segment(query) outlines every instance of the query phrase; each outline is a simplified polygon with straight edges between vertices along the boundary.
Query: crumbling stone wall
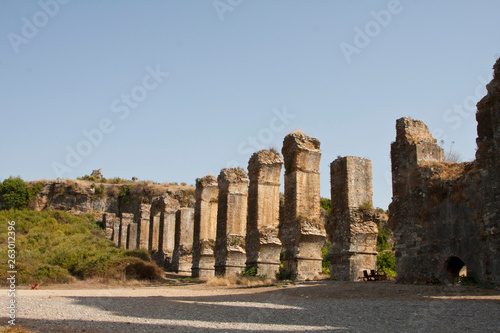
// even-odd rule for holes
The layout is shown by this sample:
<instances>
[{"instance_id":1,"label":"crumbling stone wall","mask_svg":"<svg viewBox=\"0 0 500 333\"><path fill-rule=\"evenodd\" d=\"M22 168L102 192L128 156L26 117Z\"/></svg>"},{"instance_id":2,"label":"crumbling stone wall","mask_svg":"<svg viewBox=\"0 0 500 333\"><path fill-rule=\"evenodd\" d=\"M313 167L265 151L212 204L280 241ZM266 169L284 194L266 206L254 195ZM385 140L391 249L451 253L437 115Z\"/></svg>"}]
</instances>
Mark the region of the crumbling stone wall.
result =
<instances>
[{"instance_id":1,"label":"crumbling stone wall","mask_svg":"<svg viewBox=\"0 0 500 333\"><path fill-rule=\"evenodd\" d=\"M214 252L217 224L218 196L219 192L217 178L212 175L208 175L196 181L196 191L195 195L196 199L194 214L193 239L192 272L192 277L198 277L202 279L206 279L214 276L215 272L214 266L215 262Z\"/></svg>"},{"instance_id":2,"label":"crumbling stone wall","mask_svg":"<svg viewBox=\"0 0 500 333\"><path fill-rule=\"evenodd\" d=\"M215 275L222 275L230 273L239 273L245 269L246 256L245 249L245 241L247 214L248 178L246 172L240 168L228 168L222 169L218 177L219 194L218 201L217 227L215 249Z\"/></svg>"},{"instance_id":3,"label":"crumbling stone wall","mask_svg":"<svg viewBox=\"0 0 500 333\"><path fill-rule=\"evenodd\" d=\"M390 223L393 229L396 243L396 267L399 280L412 281L416 280L450 282L457 278L462 266L466 266L467 274L483 281L500 284L500 167L499 158L500 136L500 59L494 66L494 78L487 86L488 93L477 105L478 136L477 140L478 148L475 161L461 164L443 162L443 152L423 122L406 118L398 119L396 125L396 140L391 147L391 154L393 178L393 201L390 206Z\"/></svg>"},{"instance_id":4,"label":"crumbling stone wall","mask_svg":"<svg viewBox=\"0 0 500 333\"><path fill-rule=\"evenodd\" d=\"M262 150L253 154L249 161L248 170L250 180L248 194L248 209L246 243L247 267L255 267L257 270L257 274L272 277L279 271L280 261L281 242L278 237L280 193L279 194L280 185L279 181L283 160L279 154L268 150Z\"/></svg>"},{"instance_id":5,"label":"crumbling stone wall","mask_svg":"<svg viewBox=\"0 0 500 333\"><path fill-rule=\"evenodd\" d=\"M376 270L377 253L376 249L378 230L375 220L377 215L372 208L372 197L373 193L372 180L372 161L363 158L349 156L347 157L340 157L331 163L331 195L332 201L330 223L329 227L332 245L330 252L330 260L331 264L330 271L333 279L345 281L358 281L363 275L363 270Z\"/></svg>"},{"instance_id":6,"label":"crumbling stone wall","mask_svg":"<svg viewBox=\"0 0 500 333\"><path fill-rule=\"evenodd\" d=\"M282 151L285 167L285 196L284 221L280 227L279 236L283 244L284 252L284 269L297 279L311 279L322 272L322 265L321 248L324 244L326 235L324 226L320 221L320 181L319 166L321 155L319 140L298 132L287 134L284 140Z\"/></svg>"},{"instance_id":7,"label":"crumbling stone wall","mask_svg":"<svg viewBox=\"0 0 500 333\"><path fill-rule=\"evenodd\" d=\"M176 212L175 235L175 242L172 263L172 270L179 273L191 273L192 261L193 234L194 220L194 208L181 208Z\"/></svg>"}]
</instances>

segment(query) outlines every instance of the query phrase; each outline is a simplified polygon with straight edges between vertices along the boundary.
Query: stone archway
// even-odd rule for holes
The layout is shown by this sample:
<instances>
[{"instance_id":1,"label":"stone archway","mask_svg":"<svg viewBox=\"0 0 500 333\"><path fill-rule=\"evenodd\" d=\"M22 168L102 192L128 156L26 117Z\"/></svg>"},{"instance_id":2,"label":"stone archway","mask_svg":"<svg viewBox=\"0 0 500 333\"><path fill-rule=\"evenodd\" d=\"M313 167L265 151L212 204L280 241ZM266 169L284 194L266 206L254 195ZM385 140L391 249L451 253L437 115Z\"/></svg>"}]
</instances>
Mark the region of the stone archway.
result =
<instances>
[{"instance_id":1,"label":"stone archway","mask_svg":"<svg viewBox=\"0 0 500 333\"><path fill-rule=\"evenodd\" d=\"M446 278L447 282L452 283L456 283L458 280L459 276L463 275L467 275L467 271L465 263L463 260L456 256L450 256L446 261L444 266L446 274Z\"/></svg>"}]
</instances>

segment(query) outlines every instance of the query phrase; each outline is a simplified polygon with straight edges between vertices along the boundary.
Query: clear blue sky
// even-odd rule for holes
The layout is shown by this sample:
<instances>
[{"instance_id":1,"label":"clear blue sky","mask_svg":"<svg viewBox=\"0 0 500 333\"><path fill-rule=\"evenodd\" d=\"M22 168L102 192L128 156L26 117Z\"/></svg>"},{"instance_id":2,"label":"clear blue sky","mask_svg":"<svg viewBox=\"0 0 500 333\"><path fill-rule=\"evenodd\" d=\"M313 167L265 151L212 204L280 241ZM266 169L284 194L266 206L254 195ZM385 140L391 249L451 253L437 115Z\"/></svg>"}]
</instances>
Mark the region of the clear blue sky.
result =
<instances>
[{"instance_id":1,"label":"clear blue sky","mask_svg":"<svg viewBox=\"0 0 500 333\"><path fill-rule=\"evenodd\" d=\"M237 165L245 168L253 151L273 145L280 149L285 135L296 128L322 141L321 195L329 198L329 164L339 155L361 156L373 160L374 188L374 205L386 208L391 200L390 169L390 143L395 139L395 120L406 115L425 121L438 138L445 138L445 149L454 141L454 148L467 160L474 159L476 130L474 103L485 93L484 80L490 81L493 63L500 54L500 1L283 1L246 0L190 1L90 1L72 0L12 1L1 0L0 5L0 179L20 175L24 180L75 178L101 167L105 176L194 184L195 179L210 173L217 175L223 167ZM80 155L66 161L69 150ZM91 133L92 143L83 132Z\"/></svg>"}]
</instances>

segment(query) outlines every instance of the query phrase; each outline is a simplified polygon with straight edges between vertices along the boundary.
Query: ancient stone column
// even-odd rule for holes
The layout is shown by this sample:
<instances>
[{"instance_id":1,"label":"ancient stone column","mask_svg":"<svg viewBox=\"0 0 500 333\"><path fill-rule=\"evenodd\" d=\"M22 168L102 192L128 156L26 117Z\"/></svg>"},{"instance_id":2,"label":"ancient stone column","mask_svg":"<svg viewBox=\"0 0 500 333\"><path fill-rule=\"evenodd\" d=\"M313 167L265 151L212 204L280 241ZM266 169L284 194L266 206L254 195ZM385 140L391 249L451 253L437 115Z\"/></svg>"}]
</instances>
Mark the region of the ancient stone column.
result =
<instances>
[{"instance_id":1,"label":"ancient stone column","mask_svg":"<svg viewBox=\"0 0 500 333\"><path fill-rule=\"evenodd\" d=\"M114 216L111 221L113 230L112 235L112 240L115 246L118 247L120 246L120 220L118 217Z\"/></svg>"},{"instance_id":2,"label":"ancient stone column","mask_svg":"<svg viewBox=\"0 0 500 333\"><path fill-rule=\"evenodd\" d=\"M122 248L126 249L127 247L128 233L128 226L133 223L134 219L134 215L130 213L121 213L120 224L120 234L119 247Z\"/></svg>"},{"instance_id":3,"label":"ancient stone column","mask_svg":"<svg viewBox=\"0 0 500 333\"><path fill-rule=\"evenodd\" d=\"M105 230L106 236L106 238L112 240L113 238L113 230L114 224L116 220L116 214L112 213L104 213L102 219L102 224Z\"/></svg>"},{"instance_id":4,"label":"ancient stone column","mask_svg":"<svg viewBox=\"0 0 500 333\"><path fill-rule=\"evenodd\" d=\"M280 176L283 160L279 154L268 150L262 150L253 154L249 161L248 170L249 178L247 230L246 240L247 268L255 267L258 275L266 275L273 278L279 270L280 260L281 242L278 237L280 194Z\"/></svg>"},{"instance_id":5,"label":"ancient stone column","mask_svg":"<svg viewBox=\"0 0 500 333\"><path fill-rule=\"evenodd\" d=\"M128 225L128 229L127 233L128 237L127 242L127 249L129 250L133 250L137 249L137 244L138 228L138 224L136 223L132 223Z\"/></svg>"},{"instance_id":6,"label":"ancient stone column","mask_svg":"<svg viewBox=\"0 0 500 333\"><path fill-rule=\"evenodd\" d=\"M152 257L159 265L167 269L171 269L172 258L174 249L175 223L175 213L179 208L179 202L168 195L164 195L154 200L151 206L151 216L153 216L153 221L158 220L158 227L157 250Z\"/></svg>"},{"instance_id":7,"label":"ancient stone column","mask_svg":"<svg viewBox=\"0 0 500 333\"><path fill-rule=\"evenodd\" d=\"M175 233L175 242L172 263L172 270L178 273L191 273L192 261L193 234L194 220L194 208L181 208L176 212Z\"/></svg>"},{"instance_id":8,"label":"ancient stone column","mask_svg":"<svg viewBox=\"0 0 500 333\"><path fill-rule=\"evenodd\" d=\"M139 249L149 250L149 239L150 213L151 205L145 204L140 204L139 210L137 218L138 226L138 245Z\"/></svg>"},{"instance_id":9,"label":"ancient stone column","mask_svg":"<svg viewBox=\"0 0 500 333\"><path fill-rule=\"evenodd\" d=\"M363 158L349 156L347 157L340 157L331 163L331 193L332 203L330 223L330 229L332 246L330 252L330 259L331 265L330 270L332 279L344 281L359 281L363 274L363 270L371 271L376 269L377 252L376 248L377 242L378 228L375 222L377 212L373 211L372 197L373 193L372 184L372 161Z\"/></svg>"},{"instance_id":10,"label":"ancient stone column","mask_svg":"<svg viewBox=\"0 0 500 333\"><path fill-rule=\"evenodd\" d=\"M239 273L245 270L246 255L245 252L245 240L247 216L247 208L248 180L246 172L240 168L226 168L221 171L218 177L219 193L218 204L217 227L217 234L215 248L215 275L222 275L230 273Z\"/></svg>"},{"instance_id":11,"label":"ancient stone column","mask_svg":"<svg viewBox=\"0 0 500 333\"><path fill-rule=\"evenodd\" d=\"M324 226L320 221L320 178L319 167L321 155L319 140L308 136L300 132L295 132L287 135L284 140L282 151L285 167L285 203L284 222L280 227L280 238L283 244L284 270L295 279L311 279L322 272L322 262L321 249L325 241L326 234Z\"/></svg>"},{"instance_id":12,"label":"ancient stone column","mask_svg":"<svg viewBox=\"0 0 500 333\"><path fill-rule=\"evenodd\" d=\"M158 252L158 248L160 235L160 227L161 211L152 211L151 214L150 219L149 240L149 250L151 251Z\"/></svg>"},{"instance_id":13,"label":"ancient stone column","mask_svg":"<svg viewBox=\"0 0 500 333\"><path fill-rule=\"evenodd\" d=\"M215 262L214 251L216 235L217 223L218 195L219 191L216 177L212 175L208 175L204 177L196 180L196 201L194 214L193 243L192 276L202 279L213 277L215 272L214 268Z\"/></svg>"}]
</instances>

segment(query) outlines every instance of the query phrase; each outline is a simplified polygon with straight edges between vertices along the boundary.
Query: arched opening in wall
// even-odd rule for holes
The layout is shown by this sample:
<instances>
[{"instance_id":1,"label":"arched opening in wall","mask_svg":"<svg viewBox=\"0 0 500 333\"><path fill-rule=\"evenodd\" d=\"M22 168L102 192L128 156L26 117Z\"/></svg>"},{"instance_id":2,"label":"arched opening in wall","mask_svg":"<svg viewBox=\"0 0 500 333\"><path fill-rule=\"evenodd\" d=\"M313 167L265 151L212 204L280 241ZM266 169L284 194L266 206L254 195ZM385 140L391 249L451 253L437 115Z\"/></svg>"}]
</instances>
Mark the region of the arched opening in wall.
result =
<instances>
[{"instance_id":1,"label":"arched opening in wall","mask_svg":"<svg viewBox=\"0 0 500 333\"><path fill-rule=\"evenodd\" d=\"M467 269L465 263L459 257L453 256L446 261L445 265L447 277L446 277L448 282L451 283L456 283L459 281L459 277L462 276L467 276Z\"/></svg>"}]
</instances>

